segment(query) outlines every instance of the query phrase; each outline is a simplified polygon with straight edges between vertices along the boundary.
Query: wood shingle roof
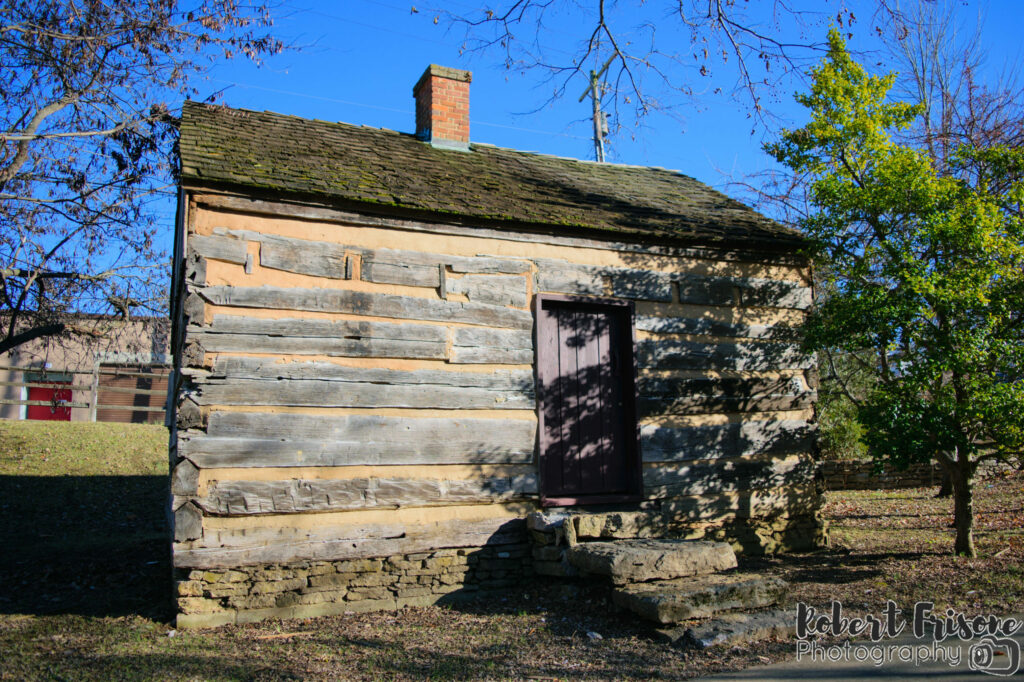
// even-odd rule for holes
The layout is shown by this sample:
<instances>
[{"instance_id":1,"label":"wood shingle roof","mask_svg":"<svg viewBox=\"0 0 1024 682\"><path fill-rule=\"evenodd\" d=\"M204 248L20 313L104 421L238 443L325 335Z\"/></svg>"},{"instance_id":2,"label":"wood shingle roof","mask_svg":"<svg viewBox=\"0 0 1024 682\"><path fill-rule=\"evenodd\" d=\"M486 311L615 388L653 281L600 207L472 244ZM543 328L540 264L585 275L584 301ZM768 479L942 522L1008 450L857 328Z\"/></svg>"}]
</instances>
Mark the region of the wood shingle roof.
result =
<instances>
[{"instance_id":1,"label":"wood shingle roof","mask_svg":"<svg viewBox=\"0 0 1024 682\"><path fill-rule=\"evenodd\" d=\"M490 227L600 233L624 238L670 241L790 250L803 244L800 233L771 220L689 176L665 169L596 163L474 144L469 152L436 148L407 133L187 102L182 111L180 148L182 180L187 185L245 188L266 193L292 194L333 203L355 204L377 214L397 213L446 220L477 221Z\"/></svg>"}]
</instances>

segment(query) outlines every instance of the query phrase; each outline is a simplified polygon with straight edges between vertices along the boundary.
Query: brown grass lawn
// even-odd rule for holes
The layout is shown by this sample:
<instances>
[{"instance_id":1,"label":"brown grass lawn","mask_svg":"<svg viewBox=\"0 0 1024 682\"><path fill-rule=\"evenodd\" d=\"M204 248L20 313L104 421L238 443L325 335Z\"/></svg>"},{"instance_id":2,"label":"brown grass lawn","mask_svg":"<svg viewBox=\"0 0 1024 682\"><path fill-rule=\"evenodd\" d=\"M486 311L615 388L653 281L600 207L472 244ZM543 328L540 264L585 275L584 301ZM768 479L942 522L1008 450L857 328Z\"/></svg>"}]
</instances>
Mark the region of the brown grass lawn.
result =
<instances>
[{"instance_id":1,"label":"brown grass lawn","mask_svg":"<svg viewBox=\"0 0 1024 682\"><path fill-rule=\"evenodd\" d=\"M672 649L658 641L654 628L610 607L605 589L542 579L501 596L453 607L410 609L397 613L348 615L309 621L273 622L203 631L174 631L171 626L169 553L163 512L166 492L166 431L159 427L82 424L0 424L0 680L160 679L181 680L392 679L533 679L684 678L784 659L795 651L792 641L771 641L754 646L701 652ZM816 553L743 561L745 567L780 574L792 583L791 603L798 599L823 606L835 597L856 610L878 611L887 598L906 606L923 599L968 612L1024 612L1024 477L1017 475L978 484L978 560L952 558L951 502L931 499L935 490L829 493L826 514L831 519L833 548Z\"/></svg>"}]
</instances>

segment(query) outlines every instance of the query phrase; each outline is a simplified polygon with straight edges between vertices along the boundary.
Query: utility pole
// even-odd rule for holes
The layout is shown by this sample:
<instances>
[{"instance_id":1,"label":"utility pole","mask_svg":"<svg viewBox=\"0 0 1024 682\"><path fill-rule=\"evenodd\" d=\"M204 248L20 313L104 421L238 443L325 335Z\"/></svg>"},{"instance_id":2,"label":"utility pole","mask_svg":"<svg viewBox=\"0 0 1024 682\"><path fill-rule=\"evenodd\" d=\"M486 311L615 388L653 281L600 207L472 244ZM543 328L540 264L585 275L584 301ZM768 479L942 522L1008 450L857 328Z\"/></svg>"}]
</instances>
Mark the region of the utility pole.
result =
<instances>
[{"instance_id":1,"label":"utility pole","mask_svg":"<svg viewBox=\"0 0 1024 682\"><path fill-rule=\"evenodd\" d=\"M602 111L600 102L602 86L601 79L615 58L614 53L605 63L599 71L590 70L590 84L581 95L578 101L582 102L588 95L592 98L593 133L594 139L595 157L598 163L604 163L604 137L608 134L607 123Z\"/></svg>"}]
</instances>

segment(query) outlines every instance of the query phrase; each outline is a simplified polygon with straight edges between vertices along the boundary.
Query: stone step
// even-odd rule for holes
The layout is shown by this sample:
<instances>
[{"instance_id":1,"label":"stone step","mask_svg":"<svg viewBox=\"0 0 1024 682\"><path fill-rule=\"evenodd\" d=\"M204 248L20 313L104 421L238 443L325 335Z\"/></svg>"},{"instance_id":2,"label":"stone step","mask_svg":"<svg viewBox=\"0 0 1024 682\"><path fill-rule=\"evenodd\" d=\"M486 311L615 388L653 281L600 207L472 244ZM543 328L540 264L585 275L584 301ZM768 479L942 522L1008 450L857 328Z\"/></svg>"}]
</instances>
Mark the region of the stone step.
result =
<instances>
[{"instance_id":1,"label":"stone step","mask_svg":"<svg viewBox=\"0 0 1024 682\"><path fill-rule=\"evenodd\" d=\"M655 580L664 580L712 573L737 567L736 555L729 544L718 542L678 540L633 539L604 542L587 542L574 545L567 552L568 562L584 574L608 575L616 585Z\"/></svg>"},{"instance_id":2,"label":"stone step","mask_svg":"<svg viewBox=\"0 0 1024 682\"><path fill-rule=\"evenodd\" d=\"M663 624L676 623L692 619L709 618L721 612L743 609L756 609L776 604L784 595L788 585L780 578L744 573L729 573L625 585L614 588L613 599L616 604L650 620Z\"/></svg>"},{"instance_id":3,"label":"stone step","mask_svg":"<svg viewBox=\"0 0 1024 682\"><path fill-rule=\"evenodd\" d=\"M796 611L778 609L751 613L731 612L717 615L713 618L691 626L685 625L657 631L661 638L674 646L704 649L714 646L732 646L756 642L771 638L790 638L794 635L797 616Z\"/></svg>"}]
</instances>

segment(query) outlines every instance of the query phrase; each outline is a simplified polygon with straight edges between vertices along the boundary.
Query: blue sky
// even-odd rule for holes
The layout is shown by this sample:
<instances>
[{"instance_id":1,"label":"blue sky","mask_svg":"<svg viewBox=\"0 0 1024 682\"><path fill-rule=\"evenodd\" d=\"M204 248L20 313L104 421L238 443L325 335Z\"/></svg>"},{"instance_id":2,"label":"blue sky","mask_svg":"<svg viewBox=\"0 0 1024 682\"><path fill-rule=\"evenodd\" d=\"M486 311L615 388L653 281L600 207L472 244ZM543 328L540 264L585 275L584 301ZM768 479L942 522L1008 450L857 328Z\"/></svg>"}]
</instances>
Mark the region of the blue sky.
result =
<instances>
[{"instance_id":1,"label":"blue sky","mask_svg":"<svg viewBox=\"0 0 1024 682\"><path fill-rule=\"evenodd\" d=\"M444 18L416 0L285 0L276 12L274 33L300 49L272 58L259 69L239 59L219 65L197 86L201 96L222 90L220 102L232 106L412 132L414 125L412 86L429 63L473 70L471 105L472 141L578 158L593 158L589 102L576 101L586 84L583 79L570 84L563 99L548 102L553 86L537 71L505 71L500 51L469 53L460 51L464 33ZM729 66L716 68L711 79L696 76L694 64L682 61L678 72L704 94L691 100L676 97L672 115L652 114L639 127L622 130L611 139L610 161L673 168L723 189L729 177L738 177L770 166L760 146L773 135L748 117L748 102L713 93L715 86L728 90L735 80ZM964 26L972 26L981 12L992 74L1019 56L1018 37L1024 6L1019 0L994 0L985 3L957 2ZM658 47L665 52L693 53L675 18L663 13L671 3L648 0L643 11L635 9L641 2L617 2L616 27L636 40L646 34L633 28L646 21L656 26ZM573 2L563 0L564 10L550 14L543 47L549 58L565 57L585 32L586 19ZM795 5L828 11L812 17L804 37L791 24L773 25L770 15L754 17L760 25L793 39L821 41L838 5L817 0L796 0ZM793 77L780 81L773 96L764 98L765 106L784 122L799 126L800 108L793 104L791 94L801 86ZM851 46L871 61L870 18L872 3L847 2L858 15ZM443 4L453 12L470 12L480 6L471 0L449 0ZM672 102L671 90L653 87L651 93Z\"/></svg>"}]
</instances>

